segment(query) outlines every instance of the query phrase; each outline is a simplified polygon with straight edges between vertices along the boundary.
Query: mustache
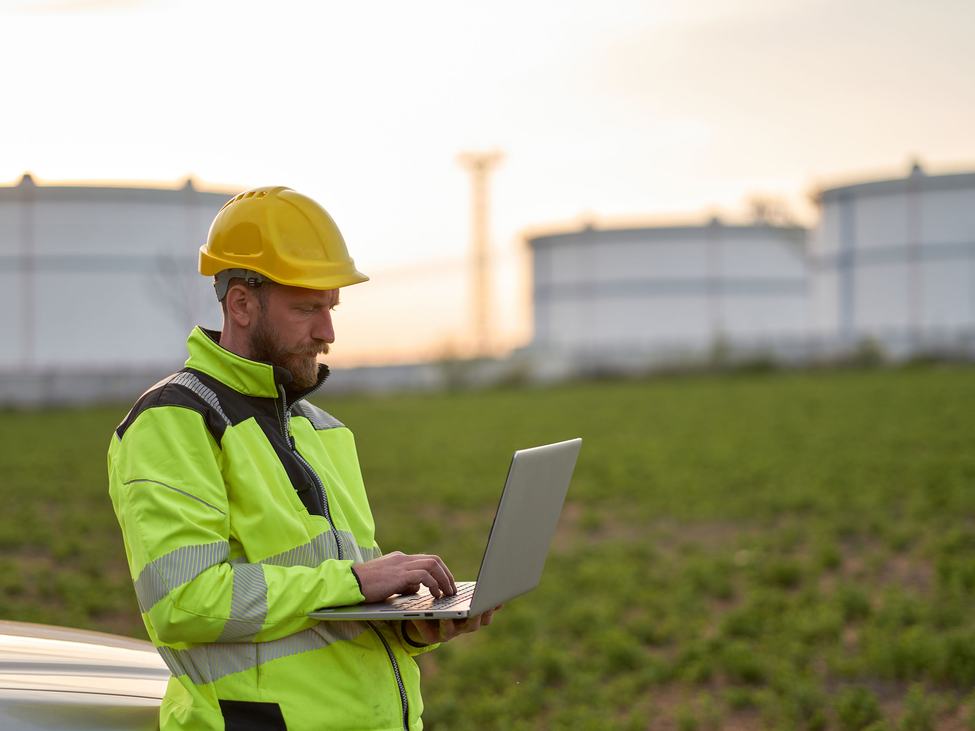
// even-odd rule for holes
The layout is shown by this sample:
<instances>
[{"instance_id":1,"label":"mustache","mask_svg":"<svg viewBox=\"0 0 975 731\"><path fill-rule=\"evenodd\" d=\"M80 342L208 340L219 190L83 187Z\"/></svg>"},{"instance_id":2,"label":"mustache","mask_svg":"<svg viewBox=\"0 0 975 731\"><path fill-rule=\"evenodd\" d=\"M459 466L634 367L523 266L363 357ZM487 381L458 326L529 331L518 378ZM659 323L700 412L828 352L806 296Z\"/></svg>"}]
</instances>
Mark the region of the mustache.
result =
<instances>
[{"instance_id":1,"label":"mustache","mask_svg":"<svg viewBox=\"0 0 975 731\"><path fill-rule=\"evenodd\" d=\"M328 343L321 343L298 350L296 354L300 355L313 356L328 354L330 348Z\"/></svg>"},{"instance_id":2,"label":"mustache","mask_svg":"<svg viewBox=\"0 0 975 731\"><path fill-rule=\"evenodd\" d=\"M328 354L330 349L328 343L321 342L316 344L298 348L288 348L285 346L278 346L275 350L275 354L281 356L286 356L309 357Z\"/></svg>"}]
</instances>

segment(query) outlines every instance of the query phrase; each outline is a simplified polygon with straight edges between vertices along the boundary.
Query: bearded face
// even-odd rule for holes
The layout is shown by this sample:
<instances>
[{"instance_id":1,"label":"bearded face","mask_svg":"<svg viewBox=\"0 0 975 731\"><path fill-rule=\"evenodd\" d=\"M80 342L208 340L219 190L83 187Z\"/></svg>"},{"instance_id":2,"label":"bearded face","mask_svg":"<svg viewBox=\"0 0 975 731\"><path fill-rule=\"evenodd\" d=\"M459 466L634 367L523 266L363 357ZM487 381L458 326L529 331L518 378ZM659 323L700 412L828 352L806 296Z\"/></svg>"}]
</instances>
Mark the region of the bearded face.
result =
<instances>
[{"instance_id":1,"label":"bearded face","mask_svg":"<svg viewBox=\"0 0 975 731\"><path fill-rule=\"evenodd\" d=\"M282 340L271 324L266 307L261 307L259 316L250 336L252 359L271 363L288 370L293 378L291 385L300 389L309 388L318 381L318 366L317 355L329 353L329 344L324 341L315 341L313 345L299 346L292 346Z\"/></svg>"}]
</instances>

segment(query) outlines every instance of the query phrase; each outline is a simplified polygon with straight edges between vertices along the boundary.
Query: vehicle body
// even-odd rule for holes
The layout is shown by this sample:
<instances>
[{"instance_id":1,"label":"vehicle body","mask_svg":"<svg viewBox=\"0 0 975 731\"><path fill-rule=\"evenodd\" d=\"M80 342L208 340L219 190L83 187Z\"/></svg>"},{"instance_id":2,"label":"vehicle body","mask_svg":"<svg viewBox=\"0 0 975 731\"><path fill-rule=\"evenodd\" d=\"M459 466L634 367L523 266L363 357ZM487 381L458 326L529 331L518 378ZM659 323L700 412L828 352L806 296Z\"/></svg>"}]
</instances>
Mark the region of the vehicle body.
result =
<instances>
[{"instance_id":1,"label":"vehicle body","mask_svg":"<svg viewBox=\"0 0 975 731\"><path fill-rule=\"evenodd\" d=\"M153 730L158 728L158 709L171 674L151 643L105 633L0 620L0 729L7 731Z\"/></svg>"}]
</instances>

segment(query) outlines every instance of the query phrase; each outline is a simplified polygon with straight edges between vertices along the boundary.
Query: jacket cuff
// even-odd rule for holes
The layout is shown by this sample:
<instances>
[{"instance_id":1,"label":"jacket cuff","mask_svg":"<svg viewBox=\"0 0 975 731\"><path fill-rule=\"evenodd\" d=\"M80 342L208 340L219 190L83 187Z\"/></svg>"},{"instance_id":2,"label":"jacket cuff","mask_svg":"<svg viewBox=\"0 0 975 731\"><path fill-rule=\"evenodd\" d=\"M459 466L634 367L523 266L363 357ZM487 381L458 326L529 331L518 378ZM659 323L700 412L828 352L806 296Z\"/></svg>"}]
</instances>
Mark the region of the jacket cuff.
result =
<instances>
[{"instance_id":1,"label":"jacket cuff","mask_svg":"<svg viewBox=\"0 0 975 731\"><path fill-rule=\"evenodd\" d=\"M350 566L350 570L352 573L357 583L361 595L362 593L364 598L364 592L361 590L363 589L360 578L354 568L354 566Z\"/></svg>"},{"instance_id":2,"label":"jacket cuff","mask_svg":"<svg viewBox=\"0 0 975 731\"><path fill-rule=\"evenodd\" d=\"M400 620L399 624L400 632L405 643L412 648L421 649L427 649L433 646L423 643L415 643L409 636L406 627L407 620Z\"/></svg>"},{"instance_id":3,"label":"jacket cuff","mask_svg":"<svg viewBox=\"0 0 975 731\"><path fill-rule=\"evenodd\" d=\"M333 607L358 604L363 602L365 598L361 589L361 584L355 572L349 570L354 563L350 560L325 559L318 568L319 572L321 594L314 599L319 607Z\"/></svg>"},{"instance_id":4,"label":"jacket cuff","mask_svg":"<svg viewBox=\"0 0 975 731\"><path fill-rule=\"evenodd\" d=\"M409 655L414 656L428 652L439 647L441 643L429 644L431 645L413 642L407 633L406 624L407 620L403 620L399 622L400 628L399 633L402 638L402 645Z\"/></svg>"}]
</instances>

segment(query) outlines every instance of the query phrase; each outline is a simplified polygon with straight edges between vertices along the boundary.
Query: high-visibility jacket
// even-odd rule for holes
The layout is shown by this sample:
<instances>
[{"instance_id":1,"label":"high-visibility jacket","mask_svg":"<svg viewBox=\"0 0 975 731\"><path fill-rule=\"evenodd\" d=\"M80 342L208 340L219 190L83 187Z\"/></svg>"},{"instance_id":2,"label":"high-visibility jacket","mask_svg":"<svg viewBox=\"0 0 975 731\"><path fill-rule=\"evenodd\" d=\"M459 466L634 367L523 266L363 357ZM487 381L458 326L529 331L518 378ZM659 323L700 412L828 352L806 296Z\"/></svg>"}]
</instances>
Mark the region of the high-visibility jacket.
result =
<instances>
[{"instance_id":1,"label":"high-visibility jacket","mask_svg":"<svg viewBox=\"0 0 975 731\"><path fill-rule=\"evenodd\" d=\"M412 656L430 648L416 645L405 636L402 623L340 621L320 622L305 616L319 607L355 604L364 599L351 565L381 556L350 430L322 410L301 399L322 384L328 369L322 366L317 386L302 393L289 393L282 384L291 376L283 369L236 355L218 346L219 334L196 328L189 338L187 367L145 392L113 435L108 457L111 496L122 531L132 579L149 636L173 673L160 712L160 730L384 729L422 729L418 668Z\"/></svg>"}]
</instances>

